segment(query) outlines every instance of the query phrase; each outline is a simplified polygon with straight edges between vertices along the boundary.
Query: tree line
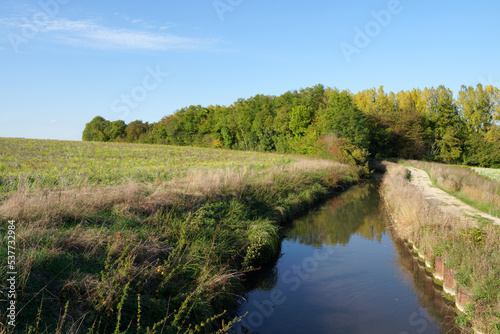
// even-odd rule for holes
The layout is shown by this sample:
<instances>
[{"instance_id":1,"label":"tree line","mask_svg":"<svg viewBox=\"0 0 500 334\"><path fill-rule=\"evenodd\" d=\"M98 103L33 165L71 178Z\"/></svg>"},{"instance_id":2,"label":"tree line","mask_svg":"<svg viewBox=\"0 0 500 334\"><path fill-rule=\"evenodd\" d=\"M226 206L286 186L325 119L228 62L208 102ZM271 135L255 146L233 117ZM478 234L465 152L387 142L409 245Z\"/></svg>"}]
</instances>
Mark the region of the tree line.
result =
<instances>
[{"instance_id":1,"label":"tree line","mask_svg":"<svg viewBox=\"0 0 500 334\"><path fill-rule=\"evenodd\" d=\"M239 99L230 106L190 106L179 110L155 123L144 122L137 120L128 124L120 120L111 122L99 116L86 124L82 137L84 141L108 141L138 143L196 146L284 153L296 153L334 159L351 164L364 164L368 158L382 158L395 157L427 160L487 167L500 167L500 90L492 86L462 86L456 98L451 90L443 86L393 93L384 91L383 87L365 90L354 94L348 91L328 88L320 84L313 87L287 92L279 96L258 95L245 99Z\"/></svg>"}]
</instances>

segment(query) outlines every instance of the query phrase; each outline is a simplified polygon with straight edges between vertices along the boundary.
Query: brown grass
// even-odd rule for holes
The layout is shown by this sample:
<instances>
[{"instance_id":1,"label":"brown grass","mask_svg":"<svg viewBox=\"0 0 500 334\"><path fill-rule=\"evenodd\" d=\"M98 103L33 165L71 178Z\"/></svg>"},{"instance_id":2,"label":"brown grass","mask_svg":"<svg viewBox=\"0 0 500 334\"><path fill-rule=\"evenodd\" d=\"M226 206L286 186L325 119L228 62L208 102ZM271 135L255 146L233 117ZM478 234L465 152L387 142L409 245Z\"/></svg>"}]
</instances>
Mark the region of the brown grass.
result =
<instances>
[{"instance_id":1,"label":"brown grass","mask_svg":"<svg viewBox=\"0 0 500 334\"><path fill-rule=\"evenodd\" d=\"M383 183L384 197L393 209L392 213L394 221L394 226L401 237L419 243L422 241L420 231L427 226L438 226L444 229L451 229L453 225L458 228L464 228L464 222L459 222L455 221L453 216L444 213L437 207L428 202L418 188L410 184L408 177L408 171L405 167L391 163L386 163L387 172Z\"/></svg>"},{"instance_id":2,"label":"brown grass","mask_svg":"<svg viewBox=\"0 0 500 334\"><path fill-rule=\"evenodd\" d=\"M20 222L30 221L30 229L35 224L46 227L55 227L62 222L73 221L92 216L98 212L105 210L116 210L123 213L130 212L140 212L151 213L162 207L169 207L181 205L188 209L203 201L208 197L214 198L230 195L235 195L242 190L245 186L259 178L258 183L271 183L275 175L286 172L292 180L304 172L331 170L334 173L342 173L347 167L341 164L325 160L302 159L288 166L283 166L271 168L263 172L250 171L245 169L192 170L186 176L158 184L141 184L133 182L125 185L95 188L83 187L79 189L56 191L45 190L38 192L19 191L6 197L0 204L0 219L13 219Z\"/></svg>"}]
</instances>

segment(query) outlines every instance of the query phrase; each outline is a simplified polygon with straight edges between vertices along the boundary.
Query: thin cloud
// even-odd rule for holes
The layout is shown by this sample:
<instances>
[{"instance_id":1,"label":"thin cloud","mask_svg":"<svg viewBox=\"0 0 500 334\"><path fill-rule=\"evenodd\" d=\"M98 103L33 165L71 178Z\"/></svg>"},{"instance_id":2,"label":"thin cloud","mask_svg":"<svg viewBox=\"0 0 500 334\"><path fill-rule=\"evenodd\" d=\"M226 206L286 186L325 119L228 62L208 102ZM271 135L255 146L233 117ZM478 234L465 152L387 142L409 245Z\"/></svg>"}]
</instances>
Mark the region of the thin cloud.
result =
<instances>
[{"instance_id":1,"label":"thin cloud","mask_svg":"<svg viewBox=\"0 0 500 334\"><path fill-rule=\"evenodd\" d=\"M40 32L46 33L48 38L53 41L74 46L100 49L111 50L150 50L155 51L178 50L196 50L205 49L219 42L217 39L201 39L185 37L171 34L146 31L134 29L112 28L97 23L92 20L79 20L55 19L46 22L43 26L38 27ZM0 24L23 28L26 24L12 19L0 19Z\"/></svg>"},{"instance_id":2,"label":"thin cloud","mask_svg":"<svg viewBox=\"0 0 500 334\"><path fill-rule=\"evenodd\" d=\"M147 21L141 18L139 18L133 19L129 17L125 17L125 19L129 22L134 25L137 25L143 28L150 30L156 29L160 31L163 31L168 29L172 27L176 27L178 25L177 24L169 22L160 23L153 21Z\"/></svg>"},{"instance_id":3,"label":"thin cloud","mask_svg":"<svg viewBox=\"0 0 500 334\"><path fill-rule=\"evenodd\" d=\"M55 123L58 121L56 120L50 120L49 123Z\"/></svg>"},{"instance_id":4,"label":"thin cloud","mask_svg":"<svg viewBox=\"0 0 500 334\"><path fill-rule=\"evenodd\" d=\"M167 22L166 22L161 26L160 26L159 30L161 31L166 30L172 27L176 27L177 25L178 24Z\"/></svg>"}]
</instances>

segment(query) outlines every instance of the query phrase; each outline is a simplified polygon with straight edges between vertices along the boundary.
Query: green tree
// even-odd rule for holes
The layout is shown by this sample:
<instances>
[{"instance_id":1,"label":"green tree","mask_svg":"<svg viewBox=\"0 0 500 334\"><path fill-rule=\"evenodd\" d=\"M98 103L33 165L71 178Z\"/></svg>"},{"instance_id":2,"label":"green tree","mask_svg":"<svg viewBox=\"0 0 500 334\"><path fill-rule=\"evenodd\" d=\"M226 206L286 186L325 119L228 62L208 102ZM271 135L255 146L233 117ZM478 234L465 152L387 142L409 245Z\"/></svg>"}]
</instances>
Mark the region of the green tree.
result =
<instances>
[{"instance_id":1,"label":"green tree","mask_svg":"<svg viewBox=\"0 0 500 334\"><path fill-rule=\"evenodd\" d=\"M109 123L105 130L105 134L109 137L109 140L115 141L126 137L127 133L126 132L127 126L124 121L120 120L119 120Z\"/></svg>"},{"instance_id":2,"label":"green tree","mask_svg":"<svg viewBox=\"0 0 500 334\"><path fill-rule=\"evenodd\" d=\"M451 90L441 85L435 90L431 96L431 101L429 111L430 120L433 125L435 141L438 149L437 157L446 162L458 162L463 150L463 146L465 139L464 124L461 118Z\"/></svg>"},{"instance_id":3,"label":"green tree","mask_svg":"<svg viewBox=\"0 0 500 334\"><path fill-rule=\"evenodd\" d=\"M127 134L127 141L130 142L139 142L140 139L147 133L149 129L148 122L145 123L140 120L137 120L132 122L128 125L126 130Z\"/></svg>"},{"instance_id":4,"label":"green tree","mask_svg":"<svg viewBox=\"0 0 500 334\"><path fill-rule=\"evenodd\" d=\"M289 128L296 137L304 136L308 127L311 123L313 118L313 111L311 107L303 106L299 106L293 107L290 117Z\"/></svg>"},{"instance_id":5,"label":"green tree","mask_svg":"<svg viewBox=\"0 0 500 334\"><path fill-rule=\"evenodd\" d=\"M470 132L488 131L495 119L498 119L500 108L500 96L498 88L488 86L484 88L481 84L478 84L475 89L471 86L467 87L463 85L459 93L458 102L462 116L465 121Z\"/></svg>"},{"instance_id":6,"label":"green tree","mask_svg":"<svg viewBox=\"0 0 500 334\"><path fill-rule=\"evenodd\" d=\"M107 134L110 123L109 121L100 116L96 116L96 117L86 124L85 128L82 135L82 141L98 141L105 142L110 139Z\"/></svg>"},{"instance_id":7,"label":"green tree","mask_svg":"<svg viewBox=\"0 0 500 334\"><path fill-rule=\"evenodd\" d=\"M325 111L326 119L322 120L323 126L323 134L333 132L341 138L346 139L357 147L367 149L370 143L369 138L369 130L367 126L365 115L355 105L350 93L346 91L339 92L337 89L330 92L328 106Z\"/></svg>"}]
</instances>

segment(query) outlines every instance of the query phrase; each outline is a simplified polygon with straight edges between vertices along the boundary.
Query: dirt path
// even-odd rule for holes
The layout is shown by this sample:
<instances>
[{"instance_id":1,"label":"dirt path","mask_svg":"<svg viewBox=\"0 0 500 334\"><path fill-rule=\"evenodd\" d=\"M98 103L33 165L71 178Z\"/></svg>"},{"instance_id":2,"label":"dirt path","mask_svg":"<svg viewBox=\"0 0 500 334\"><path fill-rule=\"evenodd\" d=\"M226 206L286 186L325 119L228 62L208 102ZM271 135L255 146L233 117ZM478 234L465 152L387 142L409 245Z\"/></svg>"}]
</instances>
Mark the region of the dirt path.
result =
<instances>
[{"instance_id":1,"label":"dirt path","mask_svg":"<svg viewBox=\"0 0 500 334\"><path fill-rule=\"evenodd\" d=\"M500 226L500 219L480 211L474 208L434 186L433 186L428 174L423 170L412 167L407 167L411 173L411 183L421 189L425 197L432 202L436 203L444 212L448 212L461 218L467 218L476 222L485 222L487 221Z\"/></svg>"}]
</instances>

